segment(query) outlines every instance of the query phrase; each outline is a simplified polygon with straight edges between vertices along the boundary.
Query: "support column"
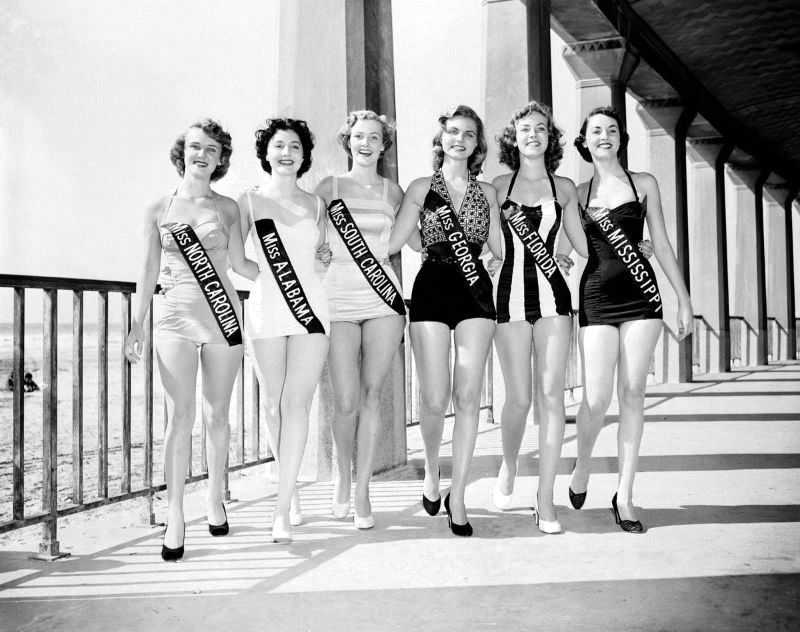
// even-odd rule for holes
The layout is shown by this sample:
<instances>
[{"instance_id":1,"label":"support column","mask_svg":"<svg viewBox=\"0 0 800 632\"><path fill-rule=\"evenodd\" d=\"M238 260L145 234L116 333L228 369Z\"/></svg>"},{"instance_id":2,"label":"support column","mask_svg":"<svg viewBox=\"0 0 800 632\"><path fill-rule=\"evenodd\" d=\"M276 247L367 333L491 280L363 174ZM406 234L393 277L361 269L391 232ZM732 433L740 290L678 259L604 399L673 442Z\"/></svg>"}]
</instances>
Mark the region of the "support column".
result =
<instances>
[{"instance_id":1,"label":"support column","mask_svg":"<svg viewBox=\"0 0 800 632\"><path fill-rule=\"evenodd\" d=\"M769 174L768 170L762 170L757 178L754 189L755 215L756 263L757 336L757 343L756 361L758 365L768 365L768 338L765 255L764 212L763 191L765 183Z\"/></svg>"},{"instance_id":2,"label":"support column","mask_svg":"<svg viewBox=\"0 0 800 632\"><path fill-rule=\"evenodd\" d=\"M527 48L528 94L529 99L552 106L553 102L552 94L550 27L550 0L526 0Z\"/></svg>"},{"instance_id":3,"label":"support column","mask_svg":"<svg viewBox=\"0 0 800 632\"><path fill-rule=\"evenodd\" d=\"M798 195L798 189L795 185L790 190L784 201L786 268L786 286L788 323L787 328L788 333L787 340L787 357L791 360L797 359L796 327L795 312L796 308L795 289L793 224L794 202Z\"/></svg>"},{"instance_id":4,"label":"support column","mask_svg":"<svg viewBox=\"0 0 800 632\"><path fill-rule=\"evenodd\" d=\"M715 179L715 164L723 139L714 137L690 138L687 154L688 172L687 176L689 212L690 261L698 263L690 267L692 304L696 316L702 316L702 321L696 320L693 345L693 375L704 373L717 373L724 370L720 360L723 327L727 328L727 314L723 320L719 303L720 287L725 288L728 282L720 280L723 275L727 278L726 248L720 249L720 244L724 243L726 226L722 225L722 233L715 213L709 212L718 202ZM709 256L716 251L717 257Z\"/></svg>"},{"instance_id":5,"label":"support column","mask_svg":"<svg viewBox=\"0 0 800 632\"><path fill-rule=\"evenodd\" d=\"M565 46L563 55L575 78L578 90L578 119L574 127L578 129L586 114L594 108L611 104L620 114L623 121L627 121L626 102L625 96L628 82L638 64L639 56L621 36L606 39L576 42ZM588 163L580 160L576 182L582 182L589 179L592 169ZM623 152L620 156L623 165L627 166L627 153Z\"/></svg>"},{"instance_id":6,"label":"support column","mask_svg":"<svg viewBox=\"0 0 800 632\"><path fill-rule=\"evenodd\" d=\"M684 109L676 99L667 101L641 104L635 108L647 130L646 147L647 164L642 168L655 176L659 184L664 221L671 244L677 251L685 247L685 197L679 207L678 194L679 189L676 171L676 161L678 150L675 139L677 127ZM684 348L666 330L655 350L655 382L677 382L687 377L680 372L686 361ZM665 325L671 329L676 326L677 298L657 261L653 260L655 270L661 292ZM685 183L679 188L685 196ZM685 168L677 170L684 172L681 177L685 178ZM688 362L691 366L691 354Z\"/></svg>"},{"instance_id":7,"label":"support column","mask_svg":"<svg viewBox=\"0 0 800 632\"><path fill-rule=\"evenodd\" d=\"M786 248L785 223L783 208L784 199L788 187L787 182L773 178L764 183L764 206L765 272L768 354L768 361L775 362L788 359L788 339L789 315L787 298L787 270L786 265L788 252Z\"/></svg>"},{"instance_id":8,"label":"support column","mask_svg":"<svg viewBox=\"0 0 800 632\"><path fill-rule=\"evenodd\" d=\"M347 168L347 156L336 141L336 132L350 109L369 108L394 118L393 45L392 41L391 0L344 0L340 2L297 2L293 0L280 0L279 42L278 115L305 118L315 135L314 159L311 170L300 180L300 187L310 191L326 176L344 172ZM375 462L375 470L383 470L406 462L404 411L403 349L395 357L393 368L382 393L381 442ZM329 480L332 472L332 440L330 429L333 412L333 397L329 374L326 367L312 406L308 443L301 471L303 479ZM396 151L390 150L381 163L382 174L395 179L397 175Z\"/></svg>"},{"instance_id":9,"label":"support column","mask_svg":"<svg viewBox=\"0 0 800 632\"><path fill-rule=\"evenodd\" d=\"M718 289L719 331L719 370L723 372L730 372L731 368L730 296L728 273L727 222L726 213L725 164L730 156L733 149L733 144L727 141L721 147L715 161L716 215L717 239Z\"/></svg>"},{"instance_id":10,"label":"support column","mask_svg":"<svg viewBox=\"0 0 800 632\"><path fill-rule=\"evenodd\" d=\"M686 142L688 130L697 113L693 107L685 107L681 113L676 125L674 143L676 190L675 196L676 210L676 251L677 261L684 281L691 295L689 247L686 152ZM685 339L679 342L679 366L678 373L680 382L692 382L692 364L693 336L691 332Z\"/></svg>"},{"instance_id":11,"label":"support column","mask_svg":"<svg viewBox=\"0 0 800 632\"><path fill-rule=\"evenodd\" d=\"M513 111L523 106L533 92L529 87L530 74L538 72L538 67L535 63L529 68L531 62L529 53L531 37L535 38L535 29L529 25L528 16L530 12L527 1L513 0L483 0L483 59L481 95L482 114L490 150L484 163L482 179L490 181L495 177L508 171L506 167L500 165L493 137L507 124ZM544 78L539 72L537 82ZM549 47L546 59L549 67ZM549 19L547 37L549 42ZM536 0L531 0L532 4L536 4Z\"/></svg>"},{"instance_id":12,"label":"support column","mask_svg":"<svg viewBox=\"0 0 800 632\"><path fill-rule=\"evenodd\" d=\"M731 362L733 366L753 366L757 364L757 273L753 258L757 248L755 220L755 201L753 193L759 170L746 163L731 163L726 173L731 180L731 185L726 191L726 198L728 206L727 218L731 247L728 254L728 264L732 274L729 280L729 285L731 312Z\"/></svg>"},{"instance_id":13,"label":"support column","mask_svg":"<svg viewBox=\"0 0 800 632\"><path fill-rule=\"evenodd\" d=\"M640 58L637 52L627 45L620 60L617 74L611 81L611 88L612 106L620 115L623 124L627 130L627 109L626 102L627 86L630 79L638 65ZM627 147L621 150L619 157L622 166L628 168L627 153Z\"/></svg>"},{"instance_id":14,"label":"support column","mask_svg":"<svg viewBox=\"0 0 800 632\"><path fill-rule=\"evenodd\" d=\"M346 0L347 27L346 32L347 43L348 111L358 109L369 109L396 121L394 78L392 16L392 0ZM380 431L382 438L377 447L374 462L374 471L381 471L406 463L405 388L405 340L395 354L390 372L381 394L381 408ZM391 148L385 152L379 164L379 172L385 177L398 181L397 150L396 141ZM390 258L398 278L402 280L401 257L400 252ZM326 368L326 388L329 376ZM332 407L328 412L332 418L333 412Z\"/></svg>"}]
</instances>

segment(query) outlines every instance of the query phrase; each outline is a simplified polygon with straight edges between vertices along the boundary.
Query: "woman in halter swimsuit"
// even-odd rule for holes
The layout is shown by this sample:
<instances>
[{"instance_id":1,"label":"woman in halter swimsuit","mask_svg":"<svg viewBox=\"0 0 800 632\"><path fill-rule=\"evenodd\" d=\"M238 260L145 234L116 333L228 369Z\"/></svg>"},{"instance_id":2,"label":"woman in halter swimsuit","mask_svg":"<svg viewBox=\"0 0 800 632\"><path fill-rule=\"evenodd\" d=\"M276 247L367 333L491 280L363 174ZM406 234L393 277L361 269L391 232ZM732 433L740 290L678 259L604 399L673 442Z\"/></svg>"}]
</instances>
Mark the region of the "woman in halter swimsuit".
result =
<instances>
[{"instance_id":1,"label":"woman in halter swimsuit","mask_svg":"<svg viewBox=\"0 0 800 632\"><path fill-rule=\"evenodd\" d=\"M441 505L439 455L445 413L452 397L455 413L452 448L452 481L450 491L444 498L450 528L454 535L471 536L472 528L467 519L465 493L478 427L481 389L485 363L494 331L495 311L491 294L491 282L481 262L473 263L463 256L466 251L476 258L488 239L494 253L499 254L498 209L495 189L489 184L476 180L487 151L482 122L472 108L460 105L439 117L440 128L434 138L434 175L413 180L405 194L390 242L390 252L397 251L419 225L427 256L414 282L410 309L411 337L420 384L420 424L425 450L425 470L422 500L426 512L436 516ZM447 208L456 216L463 235L447 234ZM451 384L451 333L454 341L455 355Z\"/></svg>"},{"instance_id":2,"label":"woman in halter swimsuit","mask_svg":"<svg viewBox=\"0 0 800 632\"><path fill-rule=\"evenodd\" d=\"M690 333L693 322L691 302L666 231L657 181L650 173L629 173L619 162L618 153L627 143L628 137L616 111L607 106L588 113L575 143L582 157L594 166L593 178L578 188L579 200L585 201L581 213L589 256L580 284L580 326L579 341L583 364L583 399L577 417L577 441L578 455L569 490L573 507L580 508L585 500L590 470L591 453L611 399L615 372L619 405L618 454L619 469L617 489L611 502L616 522L623 531L639 533L645 529L637 518L633 503L633 487L643 429L646 379L651 357L663 326L660 297L653 273L647 262L638 261L631 255L632 245L639 241L646 221L657 259L678 298L677 339L683 339Z\"/></svg>"},{"instance_id":3,"label":"woman in halter swimsuit","mask_svg":"<svg viewBox=\"0 0 800 632\"><path fill-rule=\"evenodd\" d=\"M329 302L331 327L328 363L333 387L334 407L332 433L336 450L336 475L331 512L335 518L346 518L350 508L351 472L355 446L357 451L354 525L362 530L375 526L369 495L369 486L379 434L380 395L403 334L406 318L383 300L370 284L329 217L327 233L331 257L324 283ZM389 239L397 210L404 193L398 185L378 173L378 161L391 144L393 128L384 117L368 110L350 112L338 135L338 140L352 161L351 169L343 175L326 177L315 190L328 204L334 200L342 200L370 250L370 255L379 261L368 265L381 267L387 275L379 287L394 293L402 307L400 284L388 259Z\"/></svg>"},{"instance_id":4,"label":"woman in halter swimsuit","mask_svg":"<svg viewBox=\"0 0 800 632\"><path fill-rule=\"evenodd\" d=\"M207 435L208 488L207 510L209 530L214 536L228 533L227 517L223 503L224 474L229 442L229 406L232 389L242 358L243 344L230 346L213 315L207 298L182 255L170 230L177 224L187 224L194 230L231 302L240 327L239 301L232 283L226 273L228 261L234 271L253 280L258 274L257 264L245 259L239 223L239 210L235 201L214 192L209 185L227 173L232 149L230 136L216 121L205 119L192 125L175 141L170 157L182 179L175 192L156 201L146 211L144 226L144 266L137 284L131 329L125 341L125 356L133 363L141 358L145 337L142 324L150 306L163 253L172 273L171 290L165 298L161 318L157 325L155 351L167 409L167 423L165 435L165 476L167 485L168 515L161 555L164 560L177 560L183 556L185 527L183 508L183 494L190 453L191 430L195 419L197 373L202 372L203 419Z\"/></svg>"}]
</instances>

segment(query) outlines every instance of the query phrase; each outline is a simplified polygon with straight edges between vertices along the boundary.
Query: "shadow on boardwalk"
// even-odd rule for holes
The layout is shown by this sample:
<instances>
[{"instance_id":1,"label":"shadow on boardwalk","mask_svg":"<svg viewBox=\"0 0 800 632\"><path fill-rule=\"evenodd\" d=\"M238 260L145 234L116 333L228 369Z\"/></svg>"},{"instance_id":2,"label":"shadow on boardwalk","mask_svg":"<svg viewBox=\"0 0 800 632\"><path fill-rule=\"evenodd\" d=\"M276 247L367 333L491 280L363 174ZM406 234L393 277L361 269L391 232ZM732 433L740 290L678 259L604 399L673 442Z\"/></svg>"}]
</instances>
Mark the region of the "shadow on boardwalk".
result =
<instances>
[{"instance_id":1,"label":"shadow on boardwalk","mask_svg":"<svg viewBox=\"0 0 800 632\"><path fill-rule=\"evenodd\" d=\"M569 425L556 485L557 510L566 533L547 537L536 531L529 509L536 492L538 427L527 428L515 492L515 506L508 513L495 510L490 499L500 455L500 427L482 423L467 498L476 537L461 540L450 535L444 515L431 519L420 507L422 452L417 428L409 431L409 465L376 477L371 488L376 529L358 532L349 520L330 519L331 483L303 483L301 494L306 523L297 529L291 546L268 542L274 490L262 468L232 480L231 535L212 539L205 525L202 490L187 496L186 558L177 565L160 561L160 529L139 526L123 507L72 517L60 532L62 546L74 554L65 561L48 564L28 560L37 532L28 529L0 553L0 630L207 630L218 629L325 630L481 630L580 629L653 630L797 629L800 617L800 364L737 372L691 384L654 386L648 394L646 427L636 491L639 516L649 529L643 536L621 533L607 508L616 483L616 425L605 427L598 440L587 502L580 512L568 507L567 488L575 452L574 427ZM449 445L445 443L443 477L449 476Z\"/></svg>"}]
</instances>

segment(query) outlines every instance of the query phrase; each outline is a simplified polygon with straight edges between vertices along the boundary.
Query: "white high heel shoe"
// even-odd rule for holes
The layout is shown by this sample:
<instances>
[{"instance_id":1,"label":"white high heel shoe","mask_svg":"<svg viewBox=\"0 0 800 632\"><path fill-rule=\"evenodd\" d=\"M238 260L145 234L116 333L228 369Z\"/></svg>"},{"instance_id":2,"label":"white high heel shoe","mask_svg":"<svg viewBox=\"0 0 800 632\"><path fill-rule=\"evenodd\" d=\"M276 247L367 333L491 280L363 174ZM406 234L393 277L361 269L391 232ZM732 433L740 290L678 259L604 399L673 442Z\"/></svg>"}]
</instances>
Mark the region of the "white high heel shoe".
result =
<instances>
[{"instance_id":1,"label":"white high heel shoe","mask_svg":"<svg viewBox=\"0 0 800 632\"><path fill-rule=\"evenodd\" d=\"M492 497L495 507L505 512L511 508L513 500L513 484L511 493L507 495L500 490L500 480L499 478L500 472L498 472L498 477L494 488ZM518 470L518 461L516 470ZM503 467L501 464L501 471Z\"/></svg>"},{"instance_id":2,"label":"white high heel shoe","mask_svg":"<svg viewBox=\"0 0 800 632\"><path fill-rule=\"evenodd\" d=\"M509 510L511 508L513 500L513 493L506 495L501 492L498 486L495 486L492 497L495 507L500 510L505 511Z\"/></svg>"},{"instance_id":3,"label":"white high heel shoe","mask_svg":"<svg viewBox=\"0 0 800 632\"><path fill-rule=\"evenodd\" d=\"M350 509L350 499L343 503L337 502L337 494L338 480L333 486L333 493L331 509L331 513L334 518L339 519L345 518L348 516ZM348 490L348 497L349 495L349 488Z\"/></svg>"},{"instance_id":4,"label":"white high heel shoe","mask_svg":"<svg viewBox=\"0 0 800 632\"><path fill-rule=\"evenodd\" d=\"M273 543L282 543L286 544L291 543L292 539L291 531L285 523L282 517L278 516L274 516L271 537Z\"/></svg>"},{"instance_id":5,"label":"white high heel shoe","mask_svg":"<svg viewBox=\"0 0 800 632\"><path fill-rule=\"evenodd\" d=\"M557 534L563 531L561 523L557 519L553 520L545 520L541 518L538 509L539 502L537 493L536 505L533 509L535 522L540 532L547 534Z\"/></svg>"},{"instance_id":6,"label":"white high heel shoe","mask_svg":"<svg viewBox=\"0 0 800 632\"><path fill-rule=\"evenodd\" d=\"M372 514L364 517L358 516L356 513L354 516L354 524L355 528L363 530L371 529L375 526L375 522L374 518Z\"/></svg>"},{"instance_id":7,"label":"white high heel shoe","mask_svg":"<svg viewBox=\"0 0 800 632\"><path fill-rule=\"evenodd\" d=\"M301 507L299 494L296 490L292 496L289 514L289 524L292 526L299 526L303 524L304 520Z\"/></svg>"}]
</instances>

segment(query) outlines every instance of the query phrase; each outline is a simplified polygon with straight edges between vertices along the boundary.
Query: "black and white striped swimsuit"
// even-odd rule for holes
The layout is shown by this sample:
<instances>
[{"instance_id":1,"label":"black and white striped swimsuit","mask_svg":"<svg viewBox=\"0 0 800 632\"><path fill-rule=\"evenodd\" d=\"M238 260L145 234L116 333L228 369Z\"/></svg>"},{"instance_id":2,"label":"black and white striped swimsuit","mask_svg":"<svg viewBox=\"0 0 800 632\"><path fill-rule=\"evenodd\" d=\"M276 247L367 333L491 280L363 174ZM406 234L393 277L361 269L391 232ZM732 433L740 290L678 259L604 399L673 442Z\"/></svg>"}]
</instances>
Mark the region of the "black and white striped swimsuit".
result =
<instances>
[{"instance_id":1,"label":"black and white striped swimsuit","mask_svg":"<svg viewBox=\"0 0 800 632\"><path fill-rule=\"evenodd\" d=\"M519 238L511 228L505 214L501 213L503 264L499 272L494 278L494 295L498 323L527 321L533 324L540 318L571 314L571 297L565 284L558 284L555 289L537 265L532 255L522 244ZM511 199L511 194L517 175L516 171L512 176L502 210L517 207L525 214L532 228L536 230L552 256L562 219L562 208L558 202L556 188L552 176L548 173L554 200L533 207L515 203ZM559 268L555 274L562 275Z\"/></svg>"}]
</instances>

